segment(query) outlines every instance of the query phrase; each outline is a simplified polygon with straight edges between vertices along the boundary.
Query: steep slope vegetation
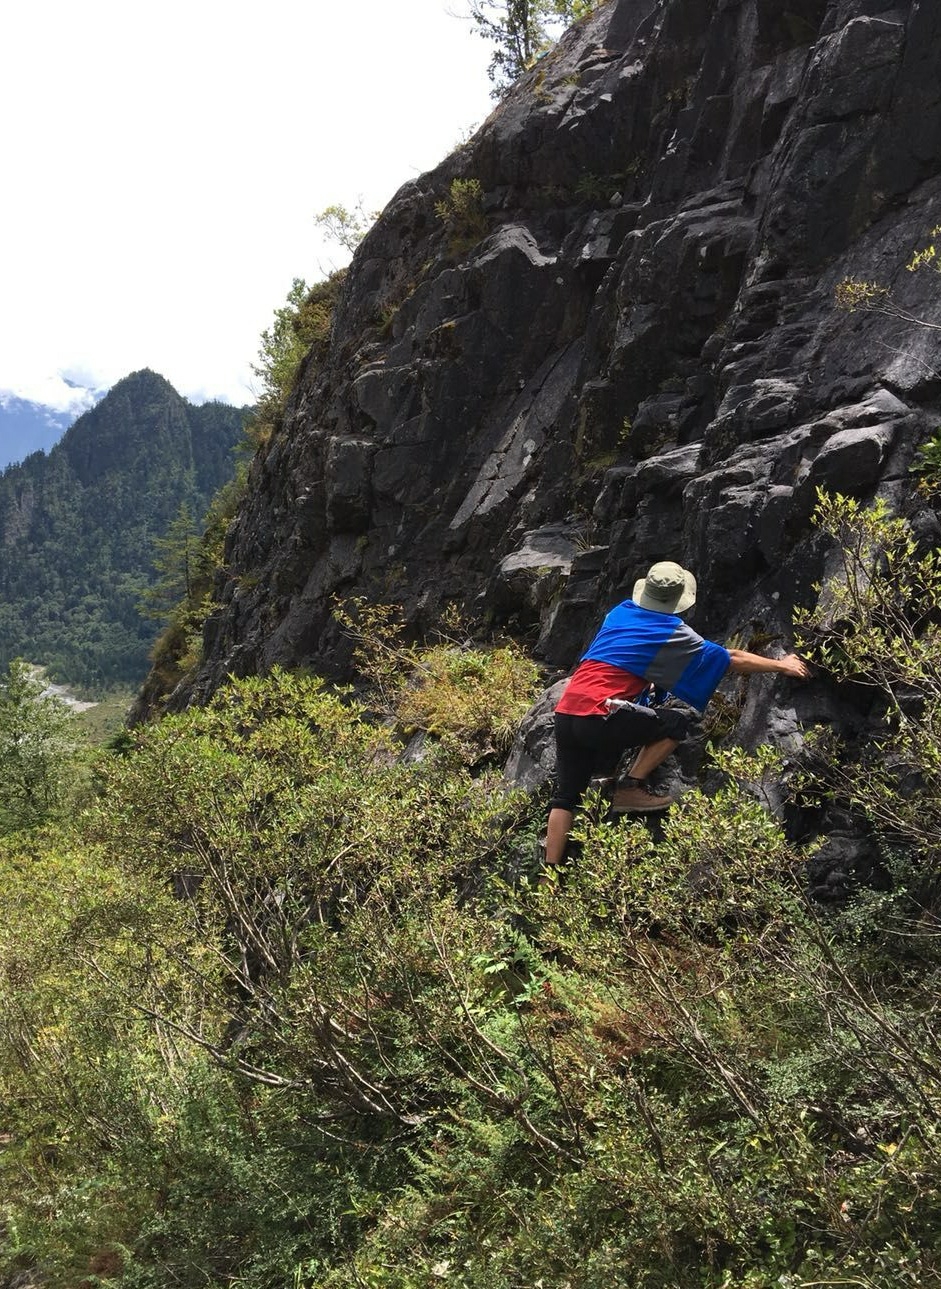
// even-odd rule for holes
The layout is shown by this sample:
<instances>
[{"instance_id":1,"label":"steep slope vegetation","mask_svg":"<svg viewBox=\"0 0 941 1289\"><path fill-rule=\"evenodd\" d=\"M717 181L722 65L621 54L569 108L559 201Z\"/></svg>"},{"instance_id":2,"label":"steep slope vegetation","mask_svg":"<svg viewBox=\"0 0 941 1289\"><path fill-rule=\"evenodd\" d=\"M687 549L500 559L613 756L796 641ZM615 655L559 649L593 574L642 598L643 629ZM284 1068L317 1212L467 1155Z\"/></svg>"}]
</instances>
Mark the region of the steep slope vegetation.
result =
<instances>
[{"instance_id":1,"label":"steep slope vegetation","mask_svg":"<svg viewBox=\"0 0 941 1289\"><path fill-rule=\"evenodd\" d=\"M57 676L81 684L134 683L144 674L155 627L140 611L139 598L153 579L154 545L184 503L201 515L216 489L233 474L232 450L241 435L242 412L215 402L197 408L183 400L165 379L145 369L119 381L99 405L81 417L49 454L37 453L0 475L0 665L19 655L52 668Z\"/></svg>"},{"instance_id":2,"label":"steep slope vegetation","mask_svg":"<svg viewBox=\"0 0 941 1289\"><path fill-rule=\"evenodd\" d=\"M306 1289L739 1289L923 1289L940 1283L938 1134L941 1113L940 862L941 633L908 616L912 601L941 599L938 561L912 559L905 523L860 516L847 507L848 556L878 537L893 563L838 605L853 634L841 667L918 713L848 771L824 752L803 793L835 788L869 817L886 861L884 888L825 906L802 895L807 849L793 845L764 803L781 778L780 757L716 754L708 791L690 790L658 826L584 812L579 862L537 878L527 864L542 808L487 771L534 677L519 651L418 650L372 635L376 686L363 704L310 676L279 671L223 686L209 703L149 724L99 762L97 799L46 826L0 839L0 1287ZM403 746L416 725L424 734L419 756Z\"/></svg>"}]
</instances>

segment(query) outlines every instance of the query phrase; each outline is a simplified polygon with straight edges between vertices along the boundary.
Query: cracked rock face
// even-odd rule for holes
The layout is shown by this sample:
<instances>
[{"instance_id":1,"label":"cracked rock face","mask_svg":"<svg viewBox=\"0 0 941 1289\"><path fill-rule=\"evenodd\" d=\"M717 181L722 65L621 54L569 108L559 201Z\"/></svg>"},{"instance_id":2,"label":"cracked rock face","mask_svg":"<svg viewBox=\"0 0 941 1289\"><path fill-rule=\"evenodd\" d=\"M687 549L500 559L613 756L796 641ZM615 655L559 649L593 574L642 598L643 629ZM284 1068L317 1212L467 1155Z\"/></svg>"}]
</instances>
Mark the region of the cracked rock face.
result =
<instances>
[{"instance_id":1,"label":"cracked rock face","mask_svg":"<svg viewBox=\"0 0 941 1289\"><path fill-rule=\"evenodd\" d=\"M344 676L348 649L330 614L331 597L361 594L402 603L420 632L448 601L458 601L474 621L520 633L551 668L569 668L607 610L657 558L692 566L703 590L693 626L718 639L758 620L766 633L787 635L793 604L812 602L827 554L808 526L817 486L900 498L915 450L937 428L941 383L933 332L898 318L836 309L833 289L846 277L885 283L910 316L941 324L941 288L934 272L907 273L903 267L941 219L941 6L931 0L608 0L522 79L470 142L437 169L400 189L358 251L347 279L326 359L305 371L281 428L252 465L249 495L230 533L218 607L207 624L204 665L173 706L207 696L229 674L297 664ZM478 180L481 199L466 227L435 212L456 178ZM751 726L770 728L787 699L770 688Z\"/></svg>"}]
</instances>

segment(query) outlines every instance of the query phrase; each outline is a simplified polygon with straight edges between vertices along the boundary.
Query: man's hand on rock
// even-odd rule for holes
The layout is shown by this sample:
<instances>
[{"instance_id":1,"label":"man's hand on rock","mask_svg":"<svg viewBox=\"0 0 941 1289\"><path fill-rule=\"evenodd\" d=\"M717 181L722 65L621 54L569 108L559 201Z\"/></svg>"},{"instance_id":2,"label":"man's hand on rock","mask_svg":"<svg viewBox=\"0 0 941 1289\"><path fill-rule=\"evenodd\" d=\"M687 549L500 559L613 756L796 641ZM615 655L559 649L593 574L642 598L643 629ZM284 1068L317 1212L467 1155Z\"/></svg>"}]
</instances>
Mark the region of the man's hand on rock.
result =
<instances>
[{"instance_id":1,"label":"man's hand on rock","mask_svg":"<svg viewBox=\"0 0 941 1289\"><path fill-rule=\"evenodd\" d=\"M778 661L778 670L783 674L799 680L808 680L812 673L809 665L797 655L792 653L787 655Z\"/></svg>"}]
</instances>

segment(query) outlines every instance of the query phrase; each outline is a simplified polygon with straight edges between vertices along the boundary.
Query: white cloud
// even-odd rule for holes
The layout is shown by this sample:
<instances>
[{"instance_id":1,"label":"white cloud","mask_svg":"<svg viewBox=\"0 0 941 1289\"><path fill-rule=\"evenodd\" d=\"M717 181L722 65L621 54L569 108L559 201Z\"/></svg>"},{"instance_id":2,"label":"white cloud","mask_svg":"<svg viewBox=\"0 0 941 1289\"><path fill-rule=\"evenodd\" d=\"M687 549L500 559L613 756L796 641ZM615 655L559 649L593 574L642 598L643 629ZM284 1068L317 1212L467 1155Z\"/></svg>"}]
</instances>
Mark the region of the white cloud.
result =
<instances>
[{"instance_id":1,"label":"white cloud","mask_svg":"<svg viewBox=\"0 0 941 1289\"><path fill-rule=\"evenodd\" d=\"M76 417L94 405L101 395L92 388L76 388L65 381L60 374L43 377L24 377L8 388L0 387L0 407L7 408L15 400L33 403L47 409L57 417L62 416Z\"/></svg>"},{"instance_id":2,"label":"white cloud","mask_svg":"<svg viewBox=\"0 0 941 1289\"><path fill-rule=\"evenodd\" d=\"M5 52L0 112L16 125L4 138L4 201L0 210L0 387L27 398L64 399L62 373L82 372L81 384L100 388L145 365L165 375L182 393L248 401L258 338L297 275L314 280L342 256L319 237L312 216L331 203L380 208L401 184L436 164L489 109L486 45L449 12L456 0L358 0L339 6L300 0L165 0L160 6L123 0L49 0L41 5L4 5L0 11L0 40Z\"/></svg>"}]
</instances>

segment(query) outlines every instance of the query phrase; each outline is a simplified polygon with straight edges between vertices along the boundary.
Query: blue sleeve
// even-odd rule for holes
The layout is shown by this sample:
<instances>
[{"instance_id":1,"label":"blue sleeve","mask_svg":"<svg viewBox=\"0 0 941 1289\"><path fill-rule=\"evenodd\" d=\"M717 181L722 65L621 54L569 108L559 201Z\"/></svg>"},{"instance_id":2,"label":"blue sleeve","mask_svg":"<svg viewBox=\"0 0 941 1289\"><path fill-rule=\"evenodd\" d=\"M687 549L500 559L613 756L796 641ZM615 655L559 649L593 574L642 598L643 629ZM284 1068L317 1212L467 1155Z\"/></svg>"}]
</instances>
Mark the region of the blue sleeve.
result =
<instances>
[{"instance_id":1,"label":"blue sleeve","mask_svg":"<svg viewBox=\"0 0 941 1289\"><path fill-rule=\"evenodd\" d=\"M694 656L689 660L680 677L671 687L674 695L702 711L706 706L731 664L731 656L723 646L704 640Z\"/></svg>"}]
</instances>

